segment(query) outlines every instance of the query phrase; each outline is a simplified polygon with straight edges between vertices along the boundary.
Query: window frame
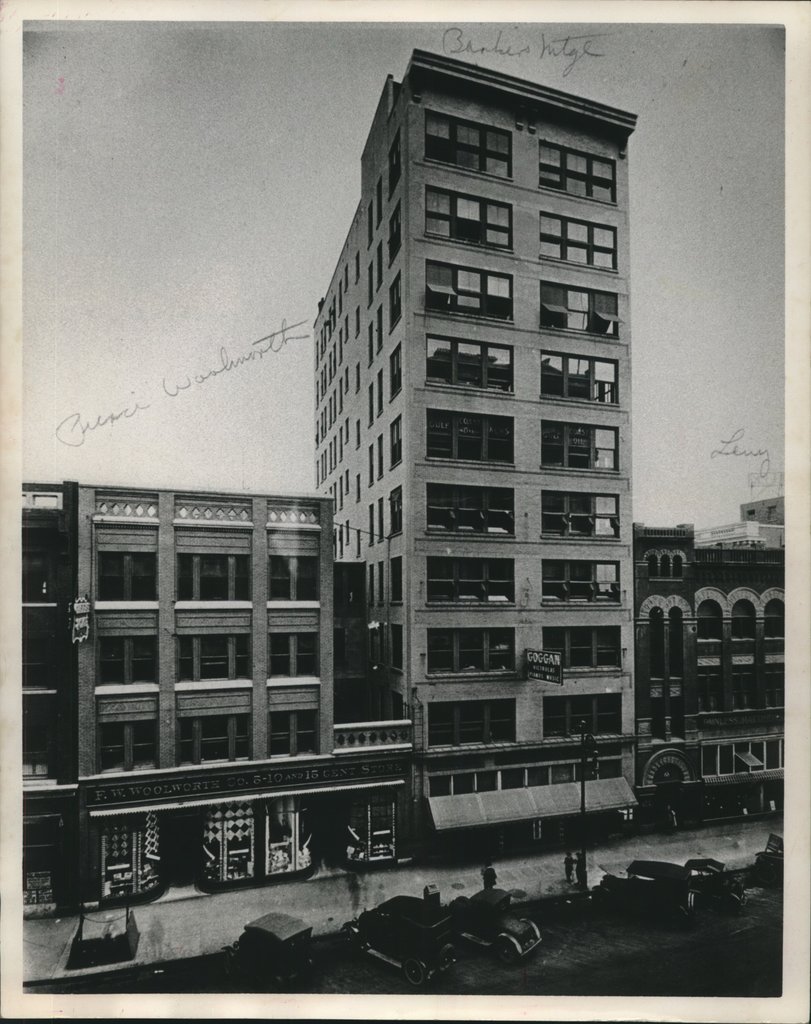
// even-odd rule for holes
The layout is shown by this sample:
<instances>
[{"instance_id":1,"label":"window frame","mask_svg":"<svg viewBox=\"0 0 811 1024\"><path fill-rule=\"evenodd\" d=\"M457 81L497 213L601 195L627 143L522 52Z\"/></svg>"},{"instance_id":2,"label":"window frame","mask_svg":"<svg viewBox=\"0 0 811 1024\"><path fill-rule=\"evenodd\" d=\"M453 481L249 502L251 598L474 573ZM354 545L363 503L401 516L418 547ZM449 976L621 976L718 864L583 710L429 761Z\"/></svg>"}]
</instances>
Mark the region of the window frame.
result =
<instances>
[{"instance_id":1,"label":"window frame","mask_svg":"<svg viewBox=\"0 0 811 1024\"><path fill-rule=\"evenodd\" d=\"M295 632L269 632L267 650L268 679L277 678L319 677L319 648L317 631L308 631L300 630ZM289 669L289 673L273 672L273 659L279 657L286 657L278 651L274 651L274 646L280 647L286 642L287 650L286 655ZM313 650L308 652L300 651L301 641L304 637L313 639ZM304 661L305 657L314 659L310 670L302 671L299 666L299 660Z\"/></svg>"},{"instance_id":2,"label":"window frame","mask_svg":"<svg viewBox=\"0 0 811 1024\"><path fill-rule=\"evenodd\" d=\"M616 561L597 561L581 559L552 559L544 558L542 562L542 574L541 599L543 603L556 604L560 603L575 604L621 604L620 562ZM608 583L608 593L614 596L599 597L601 584L606 582L597 579L598 566L614 568L616 578ZM571 578L575 567L582 567L589 570L589 578ZM573 593L585 592L591 590L591 596L585 597L572 596ZM553 575L553 568L562 568L560 575ZM564 596L557 596L556 591L560 592Z\"/></svg>"},{"instance_id":3,"label":"window frame","mask_svg":"<svg viewBox=\"0 0 811 1024\"><path fill-rule=\"evenodd\" d=\"M552 420L541 420L541 468L562 471L595 472L594 471L616 473L620 472L619 457L619 428L594 424ZM561 438L559 445L562 450L562 462L544 461L544 433L560 427ZM586 447L575 445L572 440L573 431L587 431L589 436L588 455L588 465L571 465L572 451L577 447ZM615 443L612 448L596 448L597 431L605 431L613 435ZM600 451L614 451L614 466L602 466L598 464ZM552 442L546 441L547 446Z\"/></svg>"},{"instance_id":4,"label":"window frame","mask_svg":"<svg viewBox=\"0 0 811 1024\"><path fill-rule=\"evenodd\" d=\"M556 536L614 540L620 538L620 522L619 495L588 492L570 492L543 489L541 497L541 536ZM571 531L571 521L575 516L579 520L590 521L591 531L587 533ZM589 499L589 512L571 511L573 503L572 499ZM613 513L597 512L599 499L613 500L615 508ZM546 529L546 519L557 516L562 520L563 530ZM563 510L545 509L544 504L545 499L558 499L562 499ZM607 520L610 524L615 523L615 530L610 533L597 532L597 522Z\"/></svg>"},{"instance_id":5,"label":"window frame","mask_svg":"<svg viewBox=\"0 0 811 1024\"><path fill-rule=\"evenodd\" d=\"M515 605L515 563L513 558L442 556L426 556L426 604L489 605ZM509 568L509 574L503 579L493 573L497 567ZM480 568L480 575L465 576L464 572ZM470 596L470 591L475 587L480 588L481 597ZM437 595L437 587L450 592L450 596L444 596L441 592ZM498 596L498 588L506 590L509 596ZM449 570L445 575L440 574L440 569Z\"/></svg>"},{"instance_id":6,"label":"window frame","mask_svg":"<svg viewBox=\"0 0 811 1024\"><path fill-rule=\"evenodd\" d=\"M268 601L320 601L320 567L319 556L302 554L294 555L285 555L269 552L266 568L268 583ZM273 579L274 579L272 559L287 559L289 573L285 576L277 576L278 579L286 578L290 580L287 598L274 595ZM300 593L302 580L314 580L312 594L303 597ZM314 562L315 573L309 572L313 567ZM308 572L301 571L306 567Z\"/></svg>"},{"instance_id":7,"label":"window frame","mask_svg":"<svg viewBox=\"0 0 811 1024\"><path fill-rule=\"evenodd\" d=\"M318 712L314 709L292 708L294 709L278 708L268 710L267 730L268 740L268 755L270 759L286 757L313 756L319 752L319 731ZM281 734L286 731L288 738L288 751L274 754L272 736ZM279 729L273 730L273 716L283 717L287 715L287 730ZM312 749L300 749L301 743L301 736L313 735ZM299 716L313 716L307 722L309 727L305 728L301 726Z\"/></svg>"},{"instance_id":8,"label":"window frame","mask_svg":"<svg viewBox=\"0 0 811 1024\"><path fill-rule=\"evenodd\" d=\"M252 680L252 652L251 633L245 633L181 634L176 637L175 665L176 663L176 681L197 682L211 680L231 680ZM225 640L225 658L228 664L227 675L211 675L203 674L203 640ZM245 674L240 674L240 662L245 667ZM215 657L220 661L224 658L221 653ZM191 658L191 669L189 674L187 666ZM213 659L215 655L206 655Z\"/></svg>"},{"instance_id":9,"label":"window frame","mask_svg":"<svg viewBox=\"0 0 811 1024\"><path fill-rule=\"evenodd\" d=\"M615 360L543 350L541 356L540 397L545 400L582 401L597 405L619 405L619 362ZM579 360L588 364L588 378L587 383L588 397L575 393L570 393L572 386L570 360ZM560 381L560 394L556 389L544 388L544 381L549 379L549 373L544 372L545 360L551 358L561 360ZM613 382L598 380L595 370L600 363L613 367L614 375ZM605 398L597 397L601 389L612 397Z\"/></svg>"},{"instance_id":10,"label":"window frame","mask_svg":"<svg viewBox=\"0 0 811 1024\"><path fill-rule=\"evenodd\" d=\"M427 532L472 533L493 536L515 536L515 493L513 488L426 482L426 528ZM480 512L482 527L479 531L474 526L462 527L458 525L466 512ZM507 518L511 524L511 530L490 528L490 517L494 514ZM432 510L448 509L447 513L452 525L446 527L437 521L431 522ZM492 507L492 500L495 496L502 497L508 494L511 498L511 508ZM477 510L472 503L474 498L479 500L481 508ZM438 492L443 487L448 493L443 495ZM434 512L435 521L438 515ZM464 501L466 495L469 501Z\"/></svg>"},{"instance_id":11,"label":"window frame","mask_svg":"<svg viewBox=\"0 0 811 1024\"><path fill-rule=\"evenodd\" d=\"M472 341L462 338L454 338L431 334L426 334L426 356L425 371L427 384L463 388L473 388L506 394L514 394L514 346L483 341ZM460 379L460 364L459 345L479 348L479 363L480 381L472 383ZM491 350L509 353L509 383L506 387L499 383L491 383L488 359ZM431 374L431 363L430 346L439 342L447 345L450 350L450 356L448 364L450 379Z\"/></svg>"},{"instance_id":12,"label":"window frame","mask_svg":"<svg viewBox=\"0 0 811 1024\"><path fill-rule=\"evenodd\" d=\"M96 648L96 677L97 685L122 685L127 686L145 684L143 683L157 684L159 680L158 639L156 634L129 634L98 637ZM151 662L152 666L151 678L136 680L135 663L140 660L135 657L135 643L151 641L152 646ZM122 672L122 679L105 679L103 665L113 663L121 662ZM121 657L113 659L105 655L105 647L109 648L114 643L121 645Z\"/></svg>"},{"instance_id":13,"label":"window frame","mask_svg":"<svg viewBox=\"0 0 811 1024\"><path fill-rule=\"evenodd\" d=\"M514 418L500 415L469 413L463 411L428 408L426 412L426 458L447 461L468 461L478 463L490 462L502 465L513 465L515 454ZM475 419L479 420L481 424L480 438L482 456L478 458L459 454L460 446L460 426ZM490 451L491 443L491 425L505 428L509 423L509 458L493 458ZM450 454L437 454L436 439L439 435L439 431L431 426L432 415L436 422L436 417L440 416L450 419ZM431 451L433 437L435 450ZM445 429L443 436L447 434Z\"/></svg>"},{"instance_id":14,"label":"window frame","mask_svg":"<svg viewBox=\"0 0 811 1024\"><path fill-rule=\"evenodd\" d=\"M617 271L617 227L565 216L559 213L541 210L539 216L539 241L541 249L539 256L540 260L551 260L575 266L588 266L600 270ZM610 232L613 236L613 245L609 247L595 242L594 238L596 230ZM569 247L585 250L586 261L569 260L566 254ZM560 234L556 235L549 231L544 231L544 218L560 221ZM569 238L571 226L586 228L586 238L585 242L580 239ZM559 240L561 256L554 256L542 251L543 245L556 244ZM610 267L594 262L595 253L609 253L611 258Z\"/></svg>"},{"instance_id":15,"label":"window frame","mask_svg":"<svg viewBox=\"0 0 811 1024\"><path fill-rule=\"evenodd\" d=\"M441 238L463 244L506 251L513 251L513 213L511 204L485 197L462 193L426 184L425 191L425 235L434 238ZM460 201L464 203L478 203L480 208L478 221L459 215ZM490 220L490 206L507 212L507 224L506 228ZM448 199L448 212L436 211L429 208L431 195ZM471 238L460 230L462 224L478 224L480 238ZM490 230L505 233L508 240L504 243L489 241L487 237ZM428 222L432 219L436 221L447 222L449 232L445 233L432 229Z\"/></svg>"},{"instance_id":16,"label":"window frame","mask_svg":"<svg viewBox=\"0 0 811 1024\"><path fill-rule=\"evenodd\" d=\"M103 721L97 723L97 769L100 774L119 772L127 772L156 767L158 762L158 722L154 717L132 721ZM104 732L113 729L121 729L121 744L115 744L116 750L119 746L122 750L122 760L120 765L104 766L104 751L112 748L110 744L104 745ZM135 755L136 741L135 728L152 725L152 756L150 760L136 760Z\"/></svg>"},{"instance_id":17,"label":"window frame","mask_svg":"<svg viewBox=\"0 0 811 1024\"><path fill-rule=\"evenodd\" d=\"M590 334L604 338L620 339L619 297L617 293L600 289L578 287L559 282L540 280L540 304L539 327L544 330L558 330L574 334ZM584 326L572 326L569 319L579 317L584 318ZM573 303L572 295L585 296L585 309L582 301ZM600 304L614 307L610 309L599 309ZM600 326L600 320L605 324L605 329ZM560 322L562 317L566 318L565 324Z\"/></svg>"},{"instance_id":18,"label":"window frame","mask_svg":"<svg viewBox=\"0 0 811 1024\"><path fill-rule=\"evenodd\" d=\"M542 634L543 650L560 651L563 668L572 671L598 671L605 672L623 669L622 639L620 626L544 626ZM573 635L575 631L590 632L590 664L572 664ZM616 656L616 662L599 662L600 638L610 633L616 642L611 644L611 649ZM563 648L550 643L548 633L553 630L559 630L563 635ZM580 651L586 650L584 645L578 645L576 649ZM582 636L578 636L578 640L582 640ZM607 649L604 644L602 650Z\"/></svg>"},{"instance_id":19,"label":"window frame","mask_svg":"<svg viewBox=\"0 0 811 1024\"><path fill-rule=\"evenodd\" d=\"M580 722L586 719L587 731L596 736L622 735L622 694L589 694L571 695L544 695L542 707L542 725L544 739L551 737L577 737L580 733ZM582 713L577 713L573 708L573 703L578 700L591 700L590 720ZM618 729L604 729L600 720L609 715L617 718ZM546 724L548 719L558 720L563 718L563 732L549 731ZM603 709L609 703L617 706L609 711L599 709L602 701ZM563 713L552 714L553 705L556 711L559 705L563 707Z\"/></svg>"},{"instance_id":20,"label":"window frame","mask_svg":"<svg viewBox=\"0 0 811 1024\"><path fill-rule=\"evenodd\" d=\"M241 552L188 552L182 551L177 553L175 561L176 581L176 595L178 601L251 601L251 554ZM204 559L225 559L225 597L202 597L203 563ZM191 597L186 593L181 594L181 579L191 579ZM191 559L191 574L181 572L181 560Z\"/></svg>"},{"instance_id":21,"label":"window frame","mask_svg":"<svg viewBox=\"0 0 811 1024\"><path fill-rule=\"evenodd\" d=\"M98 553L97 587L97 600L102 601L156 601L158 596L157 585L157 551L121 551L105 550ZM133 596L134 581L140 578L151 578L152 584L148 594ZM104 573L104 564L113 558L122 558L122 570L120 574ZM134 571L136 560L147 559L151 560L151 573L140 574ZM121 579L120 594L111 593L105 582L111 579Z\"/></svg>"},{"instance_id":22,"label":"window frame","mask_svg":"<svg viewBox=\"0 0 811 1024\"><path fill-rule=\"evenodd\" d=\"M539 138L539 188L548 188L581 198L616 205L617 191L616 159L588 153ZM593 166L595 161L610 165L612 172L610 183L610 198L604 198L593 194L595 182L609 180L594 174ZM586 172L567 168L567 157L586 159ZM543 160L543 147L560 152L560 160L558 164ZM568 187L568 179L584 182L585 193L574 191ZM559 167L558 177L560 182L556 184L550 176L543 177L544 168L554 172Z\"/></svg>"},{"instance_id":23,"label":"window frame","mask_svg":"<svg viewBox=\"0 0 811 1024\"><path fill-rule=\"evenodd\" d=\"M488 700L452 701L432 701L427 704L428 732L428 747L441 746L452 746L485 745L496 743L515 743L517 732L516 700L511 698L495 698ZM464 708L470 711L481 711L481 739L462 739L463 731L462 712ZM505 730L512 735L512 739L493 736L493 710L502 710L507 712L507 720L511 719L511 729ZM436 736L437 722L435 713L441 709L450 719L450 742L437 741Z\"/></svg>"},{"instance_id":24,"label":"window frame","mask_svg":"<svg viewBox=\"0 0 811 1024\"><path fill-rule=\"evenodd\" d=\"M512 178L512 133L507 130L473 121L460 118L434 110L426 109L424 127L424 152L426 161L435 161L503 180ZM487 132L503 137L506 141L506 158L499 150L488 147ZM430 118L447 121L447 137L429 132L429 122ZM479 131L479 142L477 146L470 143L460 141L460 129L470 131ZM460 152L477 153L477 167L460 162L458 158ZM488 158L504 164L504 174L488 168ZM428 142L433 139L446 140L446 142ZM446 150L446 155L442 155L442 150Z\"/></svg>"},{"instance_id":25,"label":"window frame","mask_svg":"<svg viewBox=\"0 0 811 1024\"><path fill-rule=\"evenodd\" d=\"M426 638L426 675L490 674L497 673L504 675L514 674L516 661L515 640L515 629L511 627L475 627L467 628L443 627L441 628L428 628ZM463 651L472 649L462 645L465 639L472 639L474 634L481 635L482 666L462 667ZM492 666L496 649L494 635L499 633L510 634L510 638L507 664ZM436 642L442 634L451 642L444 647L450 657L450 667L436 667L436 653L434 650L434 662L432 666L432 641Z\"/></svg>"},{"instance_id":26,"label":"window frame","mask_svg":"<svg viewBox=\"0 0 811 1024\"><path fill-rule=\"evenodd\" d=\"M251 714L246 712L216 715L179 716L176 738L176 761L177 765L196 764L211 764L250 760L252 744L251 739ZM225 739L227 744L228 756L224 758L203 757L203 744L217 738L204 736L203 723L211 724L210 720L225 720ZM191 737L183 736L187 728L186 723L191 723ZM191 745L191 758L186 757L187 745ZM244 726L244 731L239 730L239 726ZM240 752L240 746L245 752Z\"/></svg>"},{"instance_id":27,"label":"window frame","mask_svg":"<svg viewBox=\"0 0 811 1024\"><path fill-rule=\"evenodd\" d=\"M501 322L512 322L514 318L514 302L513 275L434 260L425 260L425 309L431 312L447 313L467 317L478 317ZM490 282L507 281L509 294L506 298L489 291ZM478 290L459 284L459 274L477 275L479 279ZM431 273L436 270L450 271L451 284L430 280ZM472 299L477 297L478 305L474 307L458 301L465 298ZM496 312L500 303L504 303L505 313Z\"/></svg>"}]
</instances>

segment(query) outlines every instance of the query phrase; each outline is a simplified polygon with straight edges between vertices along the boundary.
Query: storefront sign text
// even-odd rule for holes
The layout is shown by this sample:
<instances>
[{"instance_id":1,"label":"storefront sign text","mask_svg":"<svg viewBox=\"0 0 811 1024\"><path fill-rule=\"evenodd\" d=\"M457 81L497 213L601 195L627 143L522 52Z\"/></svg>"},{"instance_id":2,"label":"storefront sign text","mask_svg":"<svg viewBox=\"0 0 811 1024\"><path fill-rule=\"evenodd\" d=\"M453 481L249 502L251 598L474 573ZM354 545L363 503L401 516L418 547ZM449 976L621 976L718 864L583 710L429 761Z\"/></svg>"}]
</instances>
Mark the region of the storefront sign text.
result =
<instances>
[{"instance_id":1,"label":"storefront sign text","mask_svg":"<svg viewBox=\"0 0 811 1024\"><path fill-rule=\"evenodd\" d=\"M534 679L559 685L563 685L561 652L555 651L542 651L527 649L527 678Z\"/></svg>"},{"instance_id":2,"label":"storefront sign text","mask_svg":"<svg viewBox=\"0 0 811 1024\"><path fill-rule=\"evenodd\" d=\"M83 598L76 598L73 603L72 622L72 643L81 643L87 640L89 636L89 623L90 603L89 598L86 594Z\"/></svg>"}]
</instances>

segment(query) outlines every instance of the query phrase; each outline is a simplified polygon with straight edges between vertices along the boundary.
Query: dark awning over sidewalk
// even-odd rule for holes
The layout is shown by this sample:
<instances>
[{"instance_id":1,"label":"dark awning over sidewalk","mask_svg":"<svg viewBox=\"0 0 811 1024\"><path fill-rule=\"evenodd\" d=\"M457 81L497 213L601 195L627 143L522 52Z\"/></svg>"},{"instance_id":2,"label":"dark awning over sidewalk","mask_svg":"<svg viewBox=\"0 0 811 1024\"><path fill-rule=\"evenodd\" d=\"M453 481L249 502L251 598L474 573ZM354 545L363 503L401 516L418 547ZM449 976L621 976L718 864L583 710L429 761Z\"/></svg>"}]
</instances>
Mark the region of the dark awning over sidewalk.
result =
<instances>
[{"instance_id":1,"label":"dark awning over sidewalk","mask_svg":"<svg viewBox=\"0 0 811 1024\"><path fill-rule=\"evenodd\" d=\"M580 812L580 783L573 783L449 796L429 797L429 803L435 828L439 831L497 825L526 820L569 816ZM621 778L587 781L586 786L586 813L624 809L636 805L637 801L626 780Z\"/></svg>"},{"instance_id":2,"label":"dark awning over sidewalk","mask_svg":"<svg viewBox=\"0 0 811 1024\"><path fill-rule=\"evenodd\" d=\"M765 781L784 780L784 769L768 769L760 771L746 772L740 772L732 774L705 777L704 781L706 785L710 786L740 784L757 784Z\"/></svg>"}]
</instances>

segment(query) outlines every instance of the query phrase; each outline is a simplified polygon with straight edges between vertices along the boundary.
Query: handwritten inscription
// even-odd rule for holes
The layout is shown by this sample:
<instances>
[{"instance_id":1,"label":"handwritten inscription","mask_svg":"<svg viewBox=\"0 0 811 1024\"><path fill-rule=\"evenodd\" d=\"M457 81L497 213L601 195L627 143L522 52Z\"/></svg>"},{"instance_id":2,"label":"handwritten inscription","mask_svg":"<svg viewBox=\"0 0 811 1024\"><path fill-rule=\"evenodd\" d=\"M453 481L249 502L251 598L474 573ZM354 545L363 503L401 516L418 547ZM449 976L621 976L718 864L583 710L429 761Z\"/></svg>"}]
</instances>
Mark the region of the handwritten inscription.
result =
<instances>
[{"instance_id":1,"label":"handwritten inscription","mask_svg":"<svg viewBox=\"0 0 811 1024\"><path fill-rule=\"evenodd\" d=\"M220 348L219 363L205 372L186 376L178 381L168 382L166 377L162 378L161 384L163 395L175 399L183 391L203 385L212 379L251 363L261 360L268 353L279 353L289 341L306 339L310 335L292 335L288 333L303 325L305 320L289 326L284 319L280 329L252 343L251 350L231 359L225 346ZM58 441L67 446L80 448L85 442L88 435L102 427L112 427L120 420L133 418L138 413L153 407L151 402L136 401L127 403L123 408L93 417L85 418L80 411L71 413L56 426L55 435Z\"/></svg>"},{"instance_id":2,"label":"handwritten inscription","mask_svg":"<svg viewBox=\"0 0 811 1024\"><path fill-rule=\"evenodd\" d=\"M711 459L722 456L762 458L759 469L759 476L764 478L768 475L770 468L770 458L768 449L756 449L740 448L737 443L743 439L745 432L744 428L738 428L729 439L721 440L720 447L713 450L711 454Z\"/></svg>"},{"instance_id":3,"label":"handwritten inscription","mask_svg":"<svg viewBox=\"0 0 811 1024\"><path fill-rule=\"evenodd\" d=\"M533 45L522 40L510 40L501 28L490 40L474 39L457 26L444 30L442 41L443 50L448 56L461 54L480 55L487 54L510 58L532 57ZM600 51L600 43L596 41L612 33L577 34L566 34L547 39L546 33L542 31L540 44L533 47L539 59L564 59L562 76L566 78L583 58L600 58L606 55Z\"/></svg>"}]
</instances>

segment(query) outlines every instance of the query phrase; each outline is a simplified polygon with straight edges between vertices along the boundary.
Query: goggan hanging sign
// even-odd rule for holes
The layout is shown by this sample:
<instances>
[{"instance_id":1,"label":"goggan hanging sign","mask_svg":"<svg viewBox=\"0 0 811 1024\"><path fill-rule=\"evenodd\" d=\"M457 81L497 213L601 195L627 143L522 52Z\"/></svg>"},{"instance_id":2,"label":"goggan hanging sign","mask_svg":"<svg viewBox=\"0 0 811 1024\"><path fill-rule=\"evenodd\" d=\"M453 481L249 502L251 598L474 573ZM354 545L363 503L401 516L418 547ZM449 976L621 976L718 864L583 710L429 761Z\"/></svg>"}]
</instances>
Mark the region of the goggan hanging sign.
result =
<instances>
[{"instance_id":1,"label":"goggan hanging sign","mask_svg":"<svg viewBox=\"0 0 811 1024\"><path fill-rule=\"evenodd\" d=\"M527 678L551 683L563 686L561 651L547 651L527 649L526 653L527 663Z\"/></svg>"}]
</instances>

